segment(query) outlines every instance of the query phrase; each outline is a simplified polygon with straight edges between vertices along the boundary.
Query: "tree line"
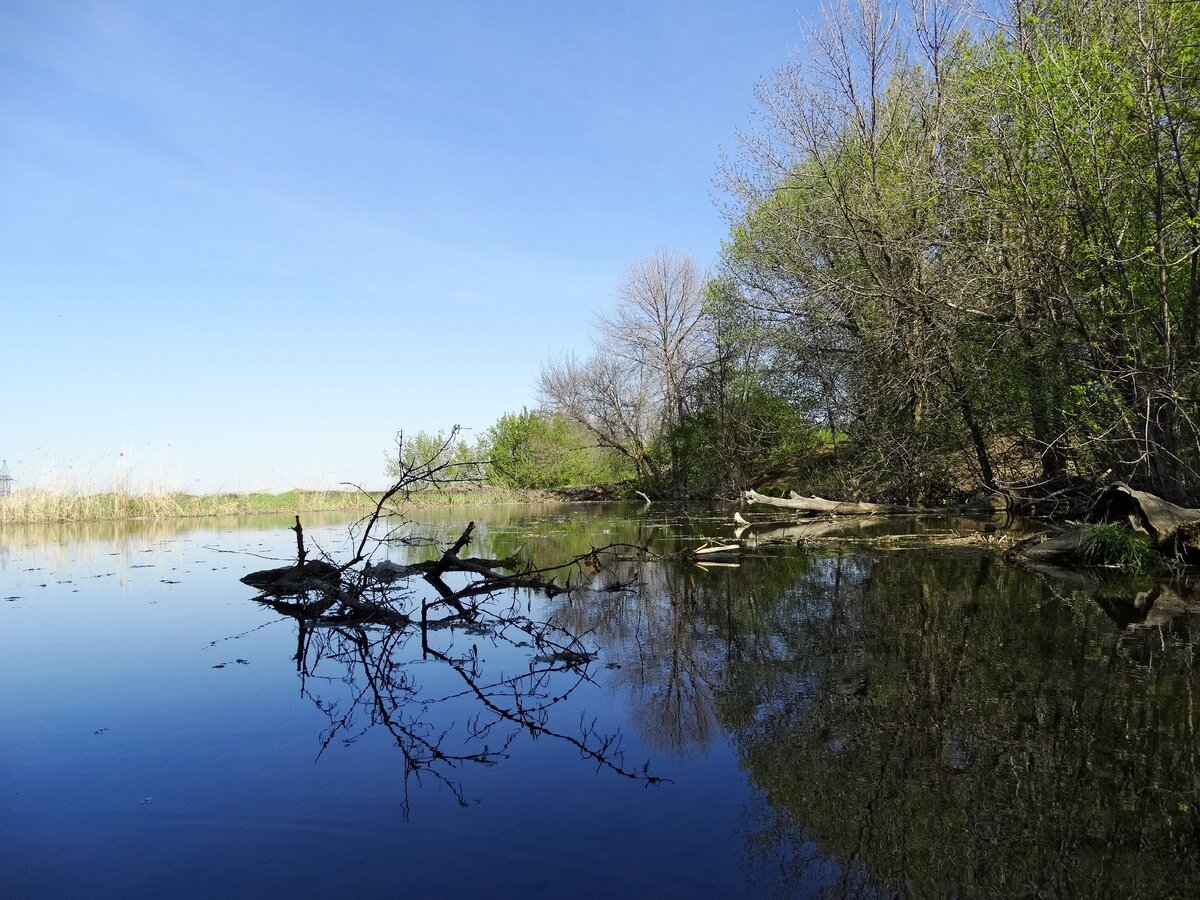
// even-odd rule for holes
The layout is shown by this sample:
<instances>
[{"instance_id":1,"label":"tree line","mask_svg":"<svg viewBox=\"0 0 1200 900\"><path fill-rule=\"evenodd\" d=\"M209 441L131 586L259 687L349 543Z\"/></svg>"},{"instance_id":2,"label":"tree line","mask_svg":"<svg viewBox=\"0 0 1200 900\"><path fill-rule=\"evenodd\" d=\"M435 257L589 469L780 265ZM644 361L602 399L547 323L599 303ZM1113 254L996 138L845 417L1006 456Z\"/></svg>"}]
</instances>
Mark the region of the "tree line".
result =
<instances>
[{"instance_id":1,"label":"tree line","mask_svg":"<svg viewBox=\"0 0 1200 900\"><path fill-rule=\"evenodd\" d=\"M498 422L492 438L521 426L531 437L504 450L542 472L573 452L575 464L554 478L593 477L597 464L613 479L629 478L661 496L726 495L782 477L830 492L908 501L946 499L1025 484L1053 492L1076 479L1120 478L1179 503L1200 499L1200 3L1172 0L1006 0L973 14L946 0L855 0L830 4L806 30L802 52L758 86L756 116L722 169L730 231L719 262L707 273L688 257L661 250L632 265L618 286L616 306L596 317L593 355L547 361L539 379L541 407Z\"/></svg>"}]
</instances>

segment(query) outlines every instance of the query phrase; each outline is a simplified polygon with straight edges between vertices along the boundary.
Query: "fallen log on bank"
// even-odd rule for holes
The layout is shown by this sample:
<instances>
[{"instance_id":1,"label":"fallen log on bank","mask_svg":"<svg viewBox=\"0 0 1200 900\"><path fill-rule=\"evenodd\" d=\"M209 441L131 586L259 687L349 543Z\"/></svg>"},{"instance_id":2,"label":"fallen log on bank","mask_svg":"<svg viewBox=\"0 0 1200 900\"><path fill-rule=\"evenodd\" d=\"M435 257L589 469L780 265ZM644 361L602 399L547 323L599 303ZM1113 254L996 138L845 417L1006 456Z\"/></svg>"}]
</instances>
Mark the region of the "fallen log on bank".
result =
<instances>
[{"instance_id":1,"label":"fallen log on bank","mask_svg":"<svg viewBox=\"0 0 1200 900\"><path fill-rule=\"evenodd\" d=\"M1173 561L1200 565L1200 509L1182 507L1118 481L1093 494L1084 525L1045 532L1016 544L1004 554L1007 561L1035 568L1073 569L1104 566L1132 571L1171 565ZM933 508L893 504L829 500L818 497L805 497L792 492L789 498L776 498L748 489L741 494L746 504L785 509L803 517L843 517L847 520L886 516L936 515L995 512L995 504ZM735 513L738 538L750 530L751 524ZM833 519L813 537L827 536L838 527ZM1115 532L1097 526L1118 523L1124 530Z\"/></svg>"},{"instance_id":2,"label":"fallen log on bank","mask_svg":"<svg viewBox=\"0 0 1200 900\"><path fill-rule=\"evenodd\" d=\"M1137 572L1154 565L1165 566L1179 562L1190 564L1200 563L1200 509L1180 507L1152 494L1134 489L1121 481L1107 486L1098 494L1089 511L1086 522L1061 532L1036 535L1014 546L1005 556L1008 561L1033 567L1076 568L1103 566Z\"/></svg>"},{"instance_id":3,"label":"fallen log on bank","mask_svg":"<svg viewBox=\"0 0 1200 900\"><path fill-rule=\"evenodd\" d=\"M1152 494L1134 489L1122 482L1117 482L1105 488L1097 498L1088 517L1091 521L1108 522L1124 521L1135 532L1146 535L1152 545L1161 550L1171 550L1179 554L1200 553L1200 509L1181 507Z\"/></svg>"},{"instance_id":4,"label":"fallen log on bank","mask_svg":"<svg viewBox=\"0 0 1200 900\"><path fill-rule=\"evenodd\" d=\"M849 501L833 501L817 497L803 497L793 492L789 498L776 498L761 494L753 490L745 490L742 494L743 501L751 505L763 505L792 510L809 515L885 515L914 514L924 511L917 508L897 505Z\"/></svg>"},{"instance_id":5,"label":"fallen log on bank","mask_svg":"<svg viewBox=\"0 0 1200 900\"><path fill-rule=\"evenodd\" d=\"M804 497L791 490L789 498L777 498L761 494L753 490L746 490L741 493L743 501L751 505L763 505L792 510L802 515L889 516L908 515L932 515L969 512L980 513L993 513L998 507L992 503L938 507L926 507L853 501L835 501L813 496Z\"/></svg>"}]
</instances>

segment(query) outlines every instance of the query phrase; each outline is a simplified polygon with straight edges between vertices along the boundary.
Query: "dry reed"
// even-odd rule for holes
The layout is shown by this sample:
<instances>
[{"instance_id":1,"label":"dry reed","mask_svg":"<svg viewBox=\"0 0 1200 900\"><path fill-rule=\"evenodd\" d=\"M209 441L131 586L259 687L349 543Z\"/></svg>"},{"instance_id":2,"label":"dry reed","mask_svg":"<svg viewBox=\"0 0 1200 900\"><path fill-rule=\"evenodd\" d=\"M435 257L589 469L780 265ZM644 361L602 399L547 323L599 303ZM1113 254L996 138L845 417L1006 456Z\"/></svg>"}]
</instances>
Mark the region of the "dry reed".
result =
<instances>
[{"instance_id":1,"label":"dry reed","mask_svg":"<svg viewBox=\"0 0 1200 900\"><path fill-rule=\"evenodd\" d=\"M356 491L294 490L279 494L261 493L229 493L206 495L154 491L134 492L118 488L103 492L26 489L0 499L0 525L11 524L223 516L238 516L325 511L367 511L373 508L379 495ZM445 506L517 502L525 498L518 492L504 488L485 487L451 492L425 492L413 495L409 502L416 506Z\"/></svg>"}]
</instances>

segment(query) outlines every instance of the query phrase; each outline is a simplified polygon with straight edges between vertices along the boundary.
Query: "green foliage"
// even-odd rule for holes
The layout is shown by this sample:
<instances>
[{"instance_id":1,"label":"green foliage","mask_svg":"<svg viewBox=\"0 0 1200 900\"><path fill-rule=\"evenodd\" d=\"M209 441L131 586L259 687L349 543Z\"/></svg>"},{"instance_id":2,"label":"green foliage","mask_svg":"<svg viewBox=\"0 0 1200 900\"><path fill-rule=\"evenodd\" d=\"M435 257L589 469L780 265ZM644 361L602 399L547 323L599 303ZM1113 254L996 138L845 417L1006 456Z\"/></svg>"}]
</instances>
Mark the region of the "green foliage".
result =
<instances>
[{"instance_id":1,"label":"green foliage","mask_svg":"<svg viewBox=\"0 0 1200 900\"><path fill-rule=\"evenodd\" d=\"M407 470L428 464L449 466L452 470L450 477L463 481L480 481L484 478L486 462L490 452L490 446L485 436L471 444L459 436L460 432L456 427L448 433L441 431L431 433L420 431L413 435L398 435L399 457L388 459L385 474L393 480L400 478Z\"/></svg>"},{"instance_id":2,"label":"green foliage","mask_svg":"<svg viewBox=\"0 0 1200 900\"><path fill-rule=\"evenodd\" d=\"M971 477L956 460L973 461L975 481L1053 481L1073 472L1112 471L1176 501L1200 495L1200 397L1200 170L1200 4L1160 0L1051 0L1005 6L993 27L942 35L937 45L890 36L871 60L870 23L851 12L827 20L835 33L812 41L813 65L786 68L764 97L765 137L747 145L749 163L730 182L744 207L725 247L725 275L749 307L770 312L760 339L773 350L772 379L787 364L817 404L783 392L798 410L833 410L883 476L919 495ZM839 71L839 80L812 76L819 71ZM918 36L925 21L908 22Z\"/></svg>"},{"instance_id":3,"label":"green foliage","mask_svg":"<svg viewBox=\"0 0 1200 900\"><path fill-rule=\"evenodd\" d=\"M488 430L487 440L491 449L486 479L491 483L517 489L539 489L618 482L632 478L633 471L627 460L610 450L596 447L586 431L562 415L522 409L520 413L506 413Z\"/></svg>"},{"instance_id":4,"label":"green foliage","mask_svg":"<svg viewBox=\"0 0 1200 900\"><path fill-rule=\"evenodd\" d=\"M1116 524L1102 523L1093 526L1083 550L1083 556L1088 563L1095 565L1112 566L1130 574L1138 574L1149 571L1160 571L1171 567L1171 561L1126 527Z\"/></svg>"},{"instance_id":5,"label":"green foliage","mask_svg":"<svg viewBox=\"0 0 1200 900\"><path fill-rule=\"evenodd\" d=\"M828 430L816 427L787 399L772 392L762 381L749 376L742 376L731 380L727 390L686 417L674 431L670 438L679 451L678 477L690 496L735 496L746 487L759 484L767 477L776 477L792 470L798 460L811 455L824 444Z\"/></svg>"}]
</instances>

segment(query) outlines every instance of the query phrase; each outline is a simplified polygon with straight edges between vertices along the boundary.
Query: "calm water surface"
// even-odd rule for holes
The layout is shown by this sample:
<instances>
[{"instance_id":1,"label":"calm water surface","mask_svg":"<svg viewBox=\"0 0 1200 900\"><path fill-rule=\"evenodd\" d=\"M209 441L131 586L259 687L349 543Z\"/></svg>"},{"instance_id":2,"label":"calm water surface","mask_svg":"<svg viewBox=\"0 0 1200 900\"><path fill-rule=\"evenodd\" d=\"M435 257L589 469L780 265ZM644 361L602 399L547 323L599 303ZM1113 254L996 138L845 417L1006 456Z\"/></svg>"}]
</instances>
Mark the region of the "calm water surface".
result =
<instances>
[{"instance_id":1,"label":"calm water surface","mask_svg":"<svg viewBox=\"0 0 1200 900\"><path fill-rule=\"evenodd\" d=\"M1126 897L1193 896L1200 881L1200 783L1196 729L1200 620L1194 584L1076 584L1019 572L977 552L804 553L791 534L721 567L657 561L619 573L637 581L628 590L555 597L505 596L504 605L577 634L593 657L582 681L568 669L537 684L545 714L540 735L496 717L462 681L464 665L485 685L519 685L485 694L500 709L518 708L523 674L556 668L513 634L445 628L429 639L458 669L423 651L419 633L345 627L302 635L295 620L254 602L240 575L287 561L295 547L287 520L253 519L0 530L0 715L0 878L6 896L493 896L500 897L973 896ZM648 544L661 554L732 532L728 514L612 506L430 510L410 531L451 543L469 518L480 522L472 553L500 558L520 548L541 565L614 541ZM345 557L346 522L307 516L309 543ZM400 562L437 553L434 547L393 545L387 553Z\"/></svg>"}]
</instances>

